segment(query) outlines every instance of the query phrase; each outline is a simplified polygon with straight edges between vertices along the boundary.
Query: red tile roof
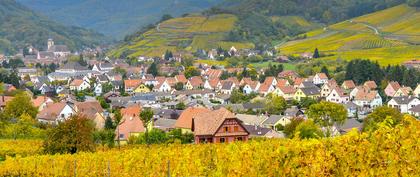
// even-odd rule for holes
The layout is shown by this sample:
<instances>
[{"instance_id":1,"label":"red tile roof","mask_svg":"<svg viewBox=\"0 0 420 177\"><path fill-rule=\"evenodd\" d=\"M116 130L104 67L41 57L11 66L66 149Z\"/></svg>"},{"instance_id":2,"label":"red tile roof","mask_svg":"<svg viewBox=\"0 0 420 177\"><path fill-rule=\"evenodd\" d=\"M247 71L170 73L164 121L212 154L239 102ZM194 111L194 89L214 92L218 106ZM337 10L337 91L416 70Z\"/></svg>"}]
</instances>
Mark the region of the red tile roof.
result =
<instances>
[{"instance_id":1,"label":"red tile roof","mask_svg":"<svg viewBox=\"0 0 420 177\"><path fill-rule=\"evenodd\" d=\"M178 128L184 128L191 129L192 125L192 119L197 116L211 111L210 109L204 108L198 107L200 108L194 107L189 107L181 113L175 124L175 127Z\"/></svg>"},{"instance_id":2,"label":"red tile roof","mask_svg":"<svg viewBox=\"0 0 420 177\"><path fill-rule=\"evenodd\" d=\"M221 107L223 108L221 108L217 110L204 113L197 115L194 119L194 134L197 135L214 135L222 124L227 118L236 118L234 114L229 111L225 108Z\"/></svg>"},{"instance_id":3,"label":"red tile roof","mask_svg":"<svg viewBox=\"0 0 420 177\"><path fill-rule=\"evenodd\" d=\"M355 82L354 84L353 80L347 80L343 82L342 86L348 89L352 89L356 87Z\"/></svg>"},{"instance_id":4,"label":"red tile roof","mask_svg":"<svg viewBox=\"0 0 420 177\"><path fill-rule=\"evenodd\" d=\"M124 86L127 88L131 88L138 87L141 83L143 81L139 80L135 79L137 80L124 80Z\"/></svg>"},{"instance_id":5,"label":"red tile roof","mask_svg":"<svg viewBox=\"0 0 420 177\"><path fill-rule=\"evenodd\" d=\"M55 103L47 104L45 108L40 112L38 113L37 117L38 119L42 119L46 120L55 121L61 112L65 107L67 104L63 102L58 102L60 103Z\"/></svg>"}]
</instances>

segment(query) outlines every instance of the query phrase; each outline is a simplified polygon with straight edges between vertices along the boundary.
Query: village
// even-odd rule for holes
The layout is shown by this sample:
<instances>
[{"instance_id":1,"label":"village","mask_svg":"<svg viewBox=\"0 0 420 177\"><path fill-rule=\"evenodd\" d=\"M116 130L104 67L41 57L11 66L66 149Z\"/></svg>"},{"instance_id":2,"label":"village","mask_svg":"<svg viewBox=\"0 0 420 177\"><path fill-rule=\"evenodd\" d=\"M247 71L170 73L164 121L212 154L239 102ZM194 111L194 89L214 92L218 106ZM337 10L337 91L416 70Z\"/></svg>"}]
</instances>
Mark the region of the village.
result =
<instances>
[{"instance_id":1,"label":"village","mask_svg":"<svg viewBox=\"0 0 420 177\"><path fill-rule=\"evenodd\" d=\"M97 55L98 51L91 49L82 53L72 53L63 45L55 45L53 39L47 41L47 51L40 51L30 46L24 53L22 66L15 68L19 80L18 85L4 84L4 92L0 100L0 105L3 110L7 103L14 98L13 93L17 90L23 90L31 96L33 105L39 109L35 120L43 124L56 125L80 113L93 121L97 130L104 129L107 119L115 120L115 111L119 111L122 117L115 129L115 140L123 144L128 143L131 136L137 136L146 131L145 127L151 129L159 129L165 132L180 129L184 133L193 133L195 143L217 143L243 141L256 137L275 138L285 138L282 128L296 118L307 119L306 112L310 104L326 101L344 106L347 111L346 119L343 125L333 125L334 136L346 133L353 129L361 130L364 118L375 109L384 105L395 109L404 114L410 114L416 117L420 117L420 83L415 89L391 80L383 91L375 81L367 81L358 86L353 80L346 80L340 83L321 72L304 78L293 70L283 70L275 75L260 79L266 70L258 70L255 78L245 74L250 69L245 67L225 67L194 63L190 66L182 66L183 59L181 55L163 54L161 58L138 57L138 65L133 66L125 60L107 58L86 60L82 57L78 60L69 60L70 56ZM209 51L207 56L210 61L220 55L250 56L259 54L252 51L243 54L233 47L228 51L219 54L216 49ZM141 111L146 108L153 110L153 119L146 127L139 118ZM50 68L51 64L58 67L49 72L39 72L43 65ZM271 104L285 104L281 109L270 109ZM272 101L274 97L281 97L282 103ZM379 93L381 90L389 99L384 100ZM304 54L306 58L312 58L312 54ZM415 60L408 63L416 66ZM288 57L279 57L286 61ZM2 63L11 63L11 59Z\"/></svg>"}]
</instances>

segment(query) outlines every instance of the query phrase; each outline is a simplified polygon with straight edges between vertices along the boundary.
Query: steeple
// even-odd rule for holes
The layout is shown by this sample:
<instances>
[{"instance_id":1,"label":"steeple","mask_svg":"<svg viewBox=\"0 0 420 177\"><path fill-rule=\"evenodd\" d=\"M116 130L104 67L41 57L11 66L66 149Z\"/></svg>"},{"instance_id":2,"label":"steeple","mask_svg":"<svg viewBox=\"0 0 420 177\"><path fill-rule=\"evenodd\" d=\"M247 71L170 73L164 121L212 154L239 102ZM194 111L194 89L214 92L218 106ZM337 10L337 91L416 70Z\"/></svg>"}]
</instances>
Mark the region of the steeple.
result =
<instances>
[{"instance_id":1,"label":"steeple","mask_svg":"<svg viewBox=\"0 0 420 177\"><path fill-rule=\"evenodd\" d=\"M52 38L49 38L48 41L47 46L47 50L50 51L54 45L54 42Z\"/></svg>"}]
</instances>

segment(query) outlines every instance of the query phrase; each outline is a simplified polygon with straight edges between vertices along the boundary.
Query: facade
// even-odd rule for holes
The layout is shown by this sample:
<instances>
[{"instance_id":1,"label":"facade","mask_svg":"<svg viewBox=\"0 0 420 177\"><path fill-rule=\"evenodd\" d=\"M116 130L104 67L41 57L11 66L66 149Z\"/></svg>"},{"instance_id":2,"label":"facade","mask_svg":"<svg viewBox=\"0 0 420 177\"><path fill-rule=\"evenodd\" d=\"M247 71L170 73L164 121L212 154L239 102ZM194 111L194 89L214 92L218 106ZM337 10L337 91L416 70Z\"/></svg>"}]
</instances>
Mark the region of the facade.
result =
<instances>
[{"instance_id":1,"label":"facade","mask_svg":"<svg viewBox=\"0 0 420 177\"><path fill-rule=\"evenodd\" d=\"M419 99L412 96L403 96L401 97L395 97L393 98L388 102L388 106L399 110L402 113L409 113L409 109L416 107L418 105L420 105L420 101Z\"/></svg>"},{"instance_id":2,"label":"facade","mask_svg":"<svg viewBox=\"0 0 420 177\"><path fill-rule=\"evenodd\" d=\"M385 92L385 96L386 95L389 97L393 97L399 88L401 87L399 83L394 81L391 81L391 83L390 81L384 91Z\"/></svg>"}]
</instances>

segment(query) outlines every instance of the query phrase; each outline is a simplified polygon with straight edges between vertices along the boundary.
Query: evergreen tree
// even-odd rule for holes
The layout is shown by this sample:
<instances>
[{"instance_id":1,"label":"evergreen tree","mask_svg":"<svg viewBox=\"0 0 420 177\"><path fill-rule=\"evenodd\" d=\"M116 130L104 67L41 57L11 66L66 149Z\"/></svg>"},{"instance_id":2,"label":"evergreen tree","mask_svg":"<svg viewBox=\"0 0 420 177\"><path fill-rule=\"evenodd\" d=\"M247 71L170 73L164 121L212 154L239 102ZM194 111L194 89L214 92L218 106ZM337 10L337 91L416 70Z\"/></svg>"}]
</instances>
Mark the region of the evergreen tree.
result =
<instances>
[{"instance_id":1,"label":"evergreen tree","mask_svg":"<svg viewBox=\"0 0 420 177\"><path fill-rule=\"evenodd\" d=\"M150 66L147 71L148 74L152 74L153 76L157 76L158 74L158 70L157 63L155 62L153 62Z\"/></svg>"},{"instance_id":2,"label":"evergreen tree","mask_svg":"<svg viewBox=\"0 0 420 177\"><path fill-rule=\"evenodd\" d=\"M319 53L318 48L316 48L313 55L313 58L320 58L320 54Z\"/></svg>"},{"instance_id":3,"label":"evergreen tree","mask_svg":"<svg viewBox=\"0 0 420 177\"><path fill-rule=\"evenodd\" d=\"M321 73L323 73L327 75L329 77L330 77L328 68L325 66L324 65L321 69Z\"/></svg>"},{"instance_id":4,"label":"evergreen tree","mask_svg":"<svg viewBox=\"0 0 420 177\"><path fill-rule=\"evenodd\" d=\"M108 130L110 130L115 128L114 124L111 118L108 116L105 121L105 123L104 128Z\"/></svg>"}]
</instances>

